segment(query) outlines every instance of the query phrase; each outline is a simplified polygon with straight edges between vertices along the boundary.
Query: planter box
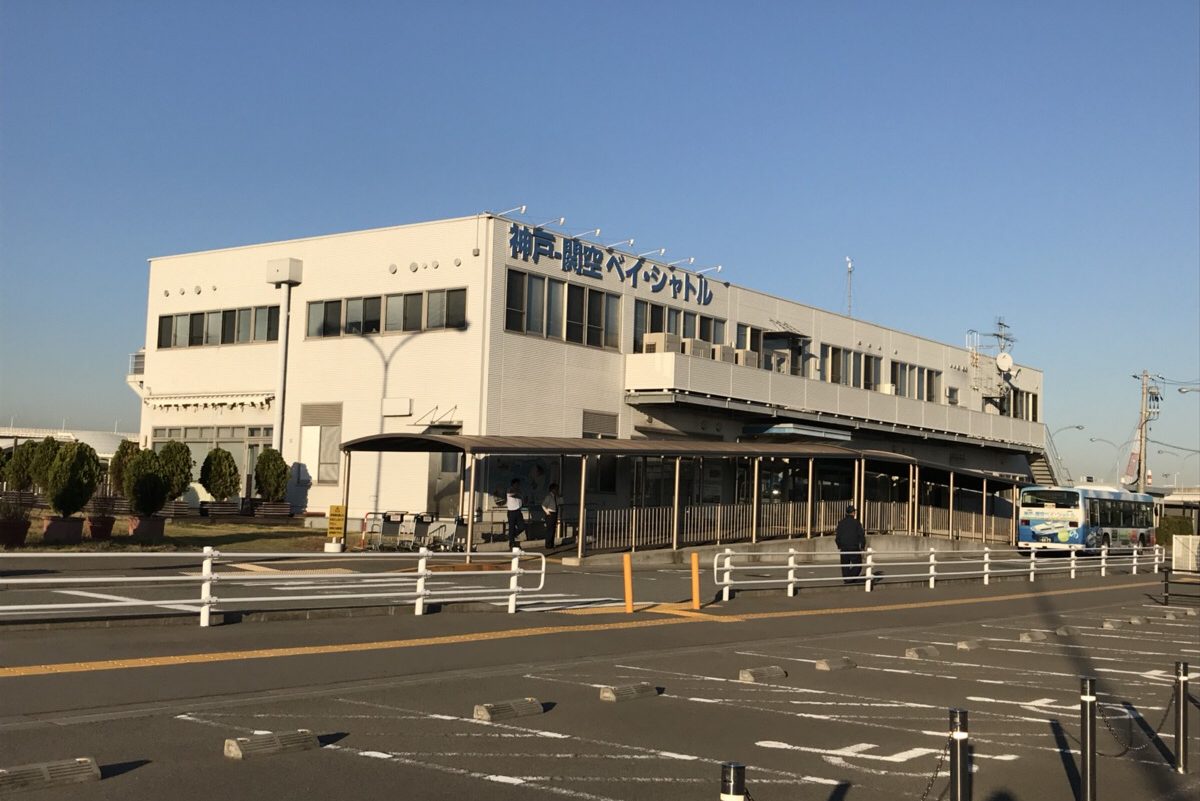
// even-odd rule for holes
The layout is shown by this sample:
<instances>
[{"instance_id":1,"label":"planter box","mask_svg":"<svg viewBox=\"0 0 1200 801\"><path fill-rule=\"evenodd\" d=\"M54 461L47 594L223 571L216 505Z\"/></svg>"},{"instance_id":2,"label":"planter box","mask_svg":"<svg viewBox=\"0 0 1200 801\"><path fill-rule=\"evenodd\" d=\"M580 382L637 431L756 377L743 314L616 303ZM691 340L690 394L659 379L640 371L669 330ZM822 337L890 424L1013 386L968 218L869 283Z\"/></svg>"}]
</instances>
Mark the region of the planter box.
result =
<instances>
[{"instance_id":1,"label":"planter box","mask_svg":"<svg viewBox=\"0 0 1200 801\"><path fill-rule=\"evenodd\" d=\"M13 549L23 547L31 524L29 520L0 520L0 547L7 549Z\"/></svg>"},{"instance_id":2,"label":"planter box","mask_svg":"<svg viewBox=\"0 0 1200 801\"><path fill-rule=\"evenodd\" d=\"M161 517L140 517L132 516L128 519L128 531L130 535L147 542L159 542L164 541L165 519Z\"/></svg>"},{"instance_id":3,"label":"planter box","mask_svg":"<svg viewBox=\"0 0 1200 801\"><path fill-rule=\"evenodd\" d=\"M91 516L100 517L115 517L127 515L131 513L128 499L117 496L94 496L84 510Z\"/></svg>"},{"instance_id":4,"label":"planter box","mask_svg":"<svg viewBox=\"0 0 1200 801\"><path fill-rule=\"evenodd\" d=\"M45 520L43 531L43 544L48 545L76 545L81 543L83 539L83 518L72 517L68 518L56 517L50 517Z\"/></svg>"},{"instance_id":5,"label":"planter box","mask_svg":"<svg viewBox=\"0 0 1200 801\"><path fill-rule=\"evenodd\" d=\"M180 518L198 515L198 510L193 508L186 501L178 500L167 502L163 508L155 515L162 518Z\"/></svg>"},{"instance_id":6,"label":"planter box","mask_svg":"<svg viewBox=\"0 0 1200 801\"><path fill-rule=\"evenodd\" d=\"M214 501L207 503L206 508L209 517L235 516L240 514L240 504L235 501L224 501L220 502Z\"/></svg>"},{"instance_id":7,"label":"planter box","mask_svg":"<svg viewBox=\"0 0 1200 801\"><path fill-rule=\"evenodd\" d=\"M258 504L255 513L255 517L291 517L291 507L289 502L282 502L274 503L265 501Z\"/></svg>"},{"instance_id":8,"label":"planter box","mask_svg":"<svg viewBox=\"0 0 1200 801\"><path fill-rule=\"evenodd\" d=\"M111 538L113 529L116 521L115 517L104 515L88 515L87 522L88 534L91 540L107 540Z\"/></svg>"}]
</instances>

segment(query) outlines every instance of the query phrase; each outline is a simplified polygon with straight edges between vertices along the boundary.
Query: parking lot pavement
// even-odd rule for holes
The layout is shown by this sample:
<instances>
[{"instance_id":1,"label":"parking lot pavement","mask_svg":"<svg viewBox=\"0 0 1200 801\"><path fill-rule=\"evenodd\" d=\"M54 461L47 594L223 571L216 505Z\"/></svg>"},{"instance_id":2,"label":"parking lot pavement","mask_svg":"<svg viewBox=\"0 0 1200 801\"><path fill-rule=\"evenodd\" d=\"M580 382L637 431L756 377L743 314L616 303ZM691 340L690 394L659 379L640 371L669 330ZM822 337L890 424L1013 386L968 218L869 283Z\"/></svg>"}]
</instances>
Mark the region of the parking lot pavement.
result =
<instances>
[{"instance_id":1,"label":"parking lot pavement","mask_svg":"<svg viewBox=\"0 0 1200 801\"><path fill-rule=\"evenodd\" d=\"M1099 777L1105 798L1180 799L1197 797L1200 781L1173 773L1174 736L1167 716L1174 660L1200 661L1200 627L1182 609L1173 621L1143 594L1148 583L1116 590L1095 582L1072 590L960 587L936 593L899 589L872 598L858 593L800 599L746 598L713 609L702 619L669 618L666 627L606 629L606 614L592 632L549 630L581 619L569 614L519 615L523 625L548 629L544 636L474 641L468 635L493 632L498 615L445 615L405 621L402 633L461 632L463 641L411 648L127 668L21 678L0 678L9 718L0 720L0 766L85 754L95 756L107 776L100 783L23 794L30 799L299 796L455 799L691 799L717 796L721 761L744 761L754 799L884 799L944 797L948 707L969 709L976 799L1016 801L1072 800L1078 779L1078 676L1097 676L1101 712ZM308 727L323 738L320 750L235 762L220 756L224 737ZM266 624L217 630L210 646L233 648L296 642L298 629ZM542 701L544 714L493 723L472 720L473 705L526 697ZM356 644L396 623L365 619L347 627L318 626L305 640ZM615 704L599 701L599 686L639 682L661 688L661 695ZM80 632L94 649L116 634L130 654L151 647L154 630ZM783 666L788 675L754 684L737 680L742 667ZM0 661L9 666L51 649L52 641L28 642L13 658L7 642ZM815 669L817 659L849 658L856 666L829 672ZM193 630L169 629L180 652ZM1192 725L1191 752L1200 747L1200 725ZM939 653L907 656L917 646L934 646ZM40 715L12 714L23 707Z\"/></svg>"}]
</instances>

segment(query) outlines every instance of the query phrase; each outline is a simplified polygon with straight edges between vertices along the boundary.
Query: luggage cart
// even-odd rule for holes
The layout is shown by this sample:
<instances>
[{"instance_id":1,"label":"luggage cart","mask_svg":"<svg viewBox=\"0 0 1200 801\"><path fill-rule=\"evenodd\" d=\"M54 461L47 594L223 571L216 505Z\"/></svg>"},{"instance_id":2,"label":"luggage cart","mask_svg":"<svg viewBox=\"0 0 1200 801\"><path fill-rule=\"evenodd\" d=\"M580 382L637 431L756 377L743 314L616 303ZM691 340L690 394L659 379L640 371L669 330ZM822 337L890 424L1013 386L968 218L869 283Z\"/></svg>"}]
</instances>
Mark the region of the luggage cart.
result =
<instances>
[{"instance_id":1,"label":"luggage cart","mask_svg":"<svg viewBox=\"0 0 1200 801\"><path fill-rule=\"evenodd\" d=\"M381 550L383 526L383 514L378 512L367 512L363 518L360 538L358 547L353 550L364 551L376 551Z\"/></svg>"},{"instance_id":2,"label":"luggage cart","mask_svg":"<svg viewBox=\"0 0 1200 801\"><path fill-rule=\"evenodd\" d=\"M406 522L407 511L388 511L383 514L381 541L379 550L410 551L416 548L414 527L412 521Z\"/></svg>"},{"instance_id":3,"label":"luggage cart","mask_svg":"<svg viewBox=\"0 0 1200 801\"><path fill-rule=\"evenodd\" d=\"M426 547L433 551L451 552L465 550L465 518L460 516L452 520L440 520L430 523L427 530L427 542Z\"/></svg>"}]
</instances>

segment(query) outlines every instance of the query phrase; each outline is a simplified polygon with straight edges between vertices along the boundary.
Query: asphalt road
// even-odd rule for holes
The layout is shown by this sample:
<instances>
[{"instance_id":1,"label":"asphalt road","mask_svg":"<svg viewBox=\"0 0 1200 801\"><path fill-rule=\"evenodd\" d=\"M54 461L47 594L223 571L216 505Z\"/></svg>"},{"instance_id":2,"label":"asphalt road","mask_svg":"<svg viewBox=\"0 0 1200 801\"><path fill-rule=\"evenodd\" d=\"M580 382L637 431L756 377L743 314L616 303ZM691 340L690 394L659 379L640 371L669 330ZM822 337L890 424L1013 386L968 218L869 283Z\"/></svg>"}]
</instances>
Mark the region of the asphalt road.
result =
<instances>
[{"instance_id":1,"label":"asphalt road","mask_svg":"<svg viewBox=\"0 0 1200 801\"><path fill-rule=\"evenodd\" d=\"M1103 799L1187 799L1200 794L1200 780L1173 773L1171 723L1152 737L1166 709L1174 660L1200 661L1200 619L1179 611L1171 621L1153 599L1154 578L1125 576L1044 584L946 585L934 590L900 586L806 594L742 596L697 613L671 606L627 616L604 608L511 615L472 613L247 624L210 628L167 626L0 632L0 767L88 755L102 765L103 780L73 787L22 792L20 799L190 799L279 797L464 799L692 799L718 796L719 762L744 761L754 799L919 799L941 761L951 705L970 710L976 800L1005 801L1072 799L1078 779L1078 675L1098 677L1102 714L1099 773ZM299 727L321 734L322 749L237 762L221 756L224 738ZM546 712L491 725L471 720L474 704L535 696ZM645 681L663 689L661 695L615 704L598 701L598 686ZM761 685L737 682L740 668L780 665L788 675ZM857 667L822 673L813 662L832 657L848 657ZM933 644L939 655L907 658L906 648ZM945 798L946 774L940 769L928 797ZM1136 616L1147 622L1106 630L1103 622ZM958 652L956 642L977 639L985 648ZM1191 750L1197 762L1200 724L1192 723ZM1029 630L1048 634L1045 641L1021 642ZM1071 637L1053 634L1061 624L1076 627Z\"/></svg>"}]
</instances>

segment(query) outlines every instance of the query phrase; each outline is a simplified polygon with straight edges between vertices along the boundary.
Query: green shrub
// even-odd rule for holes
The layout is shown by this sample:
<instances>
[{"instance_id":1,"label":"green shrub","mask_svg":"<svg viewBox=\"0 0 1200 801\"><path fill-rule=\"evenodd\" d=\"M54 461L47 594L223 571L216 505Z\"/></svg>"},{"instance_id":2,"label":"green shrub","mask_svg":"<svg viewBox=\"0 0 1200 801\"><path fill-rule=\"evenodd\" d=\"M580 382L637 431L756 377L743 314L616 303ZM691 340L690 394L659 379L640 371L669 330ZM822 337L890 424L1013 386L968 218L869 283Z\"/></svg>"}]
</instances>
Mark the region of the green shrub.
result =
<instances>
[{"instance_id":1,"label":"green shrub","mask_svg":"<svg viewBox=\"0 0 1200 801\"><path fill-rule=\"evenodd\" d=\"M109 464L109 474L114 494L124 494L124 478L126 467L129 461L139 450L139 444L132 440L122 440Z\"/></svg>"},{"instance_id":2,"label":"green shrub","mask_svg":"<svg viewBox=\"0 0 1200 801\"><path fill-rule=\"evenodd\" d=\"M190 449L184 444L175 440L171 440L166 443L159 453L164 478L167 482L168 500L178 499L186 491L192 480L194 464Z\"/></svg>"},{"instance_id":3,"label":"green shrub","mask_svg":"<svg viewBox=\"0 0 1200 801\"><path fill-rule=\"evenodd\" d=\"M269 502L281 502L285 498L289 475L289 469L279 452L267 447L257 459L255 470L255 479L256 491L263 500Z\"/></svg>"},{"instance_id":4,"label":"green shrub","mask_svg":"<svg viewBox=\"0 0 1200 801\"><path fill-rule=\"evenodd\" d=\"M231 453L217 446L208 453L201 468L200 482L207 492L211 494L216 501L223 501L240 493L240 472Z\"/></svg>"},{"instance_id":5,"label":"green shrub","mask_svg":"<svg viewBox=\"0 0 1200 801\"><path fill-rule=\"evenodd\" d=\"M162 509L168 498L168 486L159 455L151 450L139 450L128 461L125 467L123 493L130 501L131 509L135 515L150 516Z\"/></svg>"},{"instance_id":6,"label":"green shrub","mask_svg":"<svg viewBox=\"0 0 1200 801\"><path fill-rule=\"evenodd\" d=\"M0 500L0 521L13 522L25 522L30 520L29 510L19 504L6 501Z\"/></svg>"},{"instance_id":7,"label":"green shrub","mask_svg":"<svg viewBox=\"0 0 1200 801\"><path fill-rule=\"evenodd\" d=\"M39 444L30 440L15 447L9 460L5 467L4 478L8 489L12 491L25 492L31 489L33 482L31 469L34 456Z\"/></svg>"},{"instance_id":8,"label":"green shrub","mask_svg":"<svg viewBox=\"0 0 1200 801\"><path fill-rule=\"evenodd\" d=\"M1175 535L1190 535L1195 533L1190 518L1183 516L1164 516L1160 518L1156 534L1156 541L1158 545L1170 546Z\"/></svg>"},{"instance_id":9,"label":"green shrub","mask_svg":"<svg viewBox=\"0 0 1200 801\"><path fill-rule=\"evenodd\" d=\"M11 450L0 449L0 480L3 480L3 478L7 464L11 458Z\"/></svg>"},{"instance_id":10,"label":"green shrub","mask_svg":"<svg viewBox=\"0 0 1200 801\"><path fill-rule=\"evenodd\" d=\"M45 487L51 507L62 517L66 518L82 510L90 499L99 483L102 469L99 458L93 448L85 443L71 442L60 447L47 475Z\"/></svg>"},{"instance_id":11,"label":"green shrub","mask_svg":"<svg viewBox=\"0 0 1200 801\"><path fill-rule=\"evenodd\" d=\"M33 483L39 490L46 491L49 471L62 444L52 437L46 436L41 442L37 443L30 468L30 473Z\"/></svg>"}]
</instances>

